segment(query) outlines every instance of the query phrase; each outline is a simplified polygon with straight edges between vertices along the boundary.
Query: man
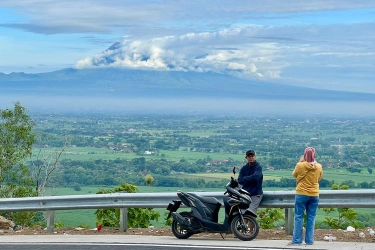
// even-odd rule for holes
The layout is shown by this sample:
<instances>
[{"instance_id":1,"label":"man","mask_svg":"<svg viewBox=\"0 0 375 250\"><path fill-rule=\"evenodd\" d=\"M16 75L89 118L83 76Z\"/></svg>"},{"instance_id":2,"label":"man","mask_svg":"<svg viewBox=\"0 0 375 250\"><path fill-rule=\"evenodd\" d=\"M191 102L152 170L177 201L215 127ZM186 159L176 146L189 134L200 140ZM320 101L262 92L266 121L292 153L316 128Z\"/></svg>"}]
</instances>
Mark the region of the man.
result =
<instances>
[{"instance_id":1,"label":"man","mask_svg":"<svg viewBox=\"0 0 375 250\"><path fill-rule=\"evenodd\" d=\"M259 162L256 161L256 153L252 150L247 150L245 158L247 160L247 164L241 168L238 179L238 183L242 185L242 188L249 192L251 196L252 202L249 208L256 216L256 213L263 196L262 184L263 180L262 167Z\"/></svg>"}]
</instances>

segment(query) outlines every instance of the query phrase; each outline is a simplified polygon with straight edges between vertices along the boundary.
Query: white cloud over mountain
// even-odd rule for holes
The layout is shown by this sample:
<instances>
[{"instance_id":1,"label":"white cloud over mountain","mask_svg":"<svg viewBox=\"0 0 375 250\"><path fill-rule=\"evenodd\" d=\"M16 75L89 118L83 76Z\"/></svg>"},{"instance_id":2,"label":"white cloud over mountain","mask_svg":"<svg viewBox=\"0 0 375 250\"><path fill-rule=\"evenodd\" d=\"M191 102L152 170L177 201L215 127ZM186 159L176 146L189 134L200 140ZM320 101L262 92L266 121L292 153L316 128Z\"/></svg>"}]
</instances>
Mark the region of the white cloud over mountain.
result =
<instances>
[{"instance_id":1,"label":"white cloud over mountain","mask_svg":"<svg viewBox=\"0 0 375 250\"><path fill-rule=\"evenodd\" d=\"M364 24L353 24L351 25L323 25L289 26L285 27L254 25L244 25L213 32L190 33L178 36L166 36L154 38L134 39L126 38L121 42L117 43L104 52L78 60L74 67L80 68L101 67L117 67L154 70L169 70L203 72L211 72L234 75L240 77L279 81L290 84L304 84L307 75L309 78L308 85L323 84L315 87L324 87L327 81L332 81L329 76L325 82L319 82L321 78L327 71L334 72L345 72L344 77L337 73L333 77L344 86L347 79L356 77L356 73L348 74L355 68L361 68L361 72L368 72L370 79L373 74L371 69L375 52L369 52L367 48L375 45L366 32L362 32ZM346 40L348 31L352 33L350 40Z\"/></svg>"},{"instance_id":2,"label":"white cloud over mountain","mask_svg":"<svg viewBox=\"0 0 375 250\"><path fill-rule=\"evenodd\" d=\"M46 72L74 66L78 68L101 67L115 67L162 70L175 70L201 72L213 72L254 79L270 80L293 85L342 90L370 92L375 92L373 85L375 61L375 41L373 33L375 26L375 2L366 0L323 0L309 1L293 0L287 1L273 0L253 1L231 0L200 1L170 0L146 1L130 0L95 1L89 0L68 0L64 1L48 0L1 0L0 5L0 44L2 49L0 59L0 72Z\"/></svg>"},{"instance_id":3,"label":"white cloud over mountain","mask_svg":"<svg viewBox=\"0 0 375 250\"><path fill-rule=\"evenodd\" d=\"M264 75L269 75L278 76L273 72L268 72L264 68L262 72L258 70L256 64L261 64L265 62L272 63L273 53L274 54L272 46L265 47L266 44L244 44L238 40L240 36L242 37L251 35L253 29L259 29L256 27L248 27L244 29L236 29L224 30L217 32L191 33L180 36L168 36L157 38L131 41L127 39L113 47L114 47L92 57L87 57L78 61L75 66L78 68L84 68L96 66L103 67L121 67L143 69L170 70L204 72L228 73L262 77Z\"/></svg>"}]
</instances>

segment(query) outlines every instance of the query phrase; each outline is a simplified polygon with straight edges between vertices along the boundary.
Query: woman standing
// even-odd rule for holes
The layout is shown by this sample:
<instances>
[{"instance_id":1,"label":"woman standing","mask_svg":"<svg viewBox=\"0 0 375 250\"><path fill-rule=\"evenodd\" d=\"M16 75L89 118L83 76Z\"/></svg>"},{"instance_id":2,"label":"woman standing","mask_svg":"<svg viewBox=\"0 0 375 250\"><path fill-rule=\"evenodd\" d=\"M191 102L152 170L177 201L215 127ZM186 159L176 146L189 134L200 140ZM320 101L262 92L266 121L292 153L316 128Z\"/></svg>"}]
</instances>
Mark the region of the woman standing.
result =
<instances>
[{"instance_id":1,"label":"woman standing","mask_svg":"<svg viewBox=\"0 0 375 250\"><path fill-rule=\"evenodd\" d=\"M291 244L302 244L303 238L303 223L304 213L306 210L306 226L305 243L311 246L314 242L314 232L316 212L319 204L319 182L322 178L323 171L322 170L322 165L315 161L316 154L314 147L307 147L304 152L304 154L296 165L292 175L296 178L297 182L295 200L294 228L293 233L293 238Z\"/></svg>"}]
</instances>

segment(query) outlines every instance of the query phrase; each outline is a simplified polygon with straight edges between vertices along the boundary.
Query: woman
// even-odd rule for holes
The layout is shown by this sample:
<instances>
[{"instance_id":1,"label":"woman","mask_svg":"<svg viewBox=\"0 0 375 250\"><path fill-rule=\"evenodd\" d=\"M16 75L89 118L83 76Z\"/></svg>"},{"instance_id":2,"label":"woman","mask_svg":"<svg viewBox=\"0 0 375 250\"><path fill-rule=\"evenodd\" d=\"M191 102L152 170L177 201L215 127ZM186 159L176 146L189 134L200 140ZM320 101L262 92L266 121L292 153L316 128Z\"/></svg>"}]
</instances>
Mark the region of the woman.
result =
<instances>
[{"instance_id":1,"label":"woman","mask_svg":"<svg viewBox=\"0 0 375 250\"><path fill-rule=\"evenodd\" d=\"M304 152L304 154L296 165L292 174L297 180L295 200L294 229L292 242L289 244L302 244L303 238L303 223L304 213L306 210L306 226L305 243L311 246L314 242L314 228L316 213L319 202L319 182L322 178L322 166L315 159L316 154L314 147L307 147Z\"/></svg>"}]
</instances>

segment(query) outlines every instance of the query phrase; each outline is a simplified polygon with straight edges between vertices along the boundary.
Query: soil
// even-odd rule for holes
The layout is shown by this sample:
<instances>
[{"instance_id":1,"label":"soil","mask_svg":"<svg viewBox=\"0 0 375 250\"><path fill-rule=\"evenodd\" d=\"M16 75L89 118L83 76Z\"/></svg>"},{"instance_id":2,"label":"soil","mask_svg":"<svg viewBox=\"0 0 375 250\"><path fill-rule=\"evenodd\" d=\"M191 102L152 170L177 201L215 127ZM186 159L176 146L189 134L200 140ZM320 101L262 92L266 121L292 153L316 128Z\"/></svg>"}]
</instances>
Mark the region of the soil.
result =
<instances>
[{"instance_id":1,"label":"soil","mask_svg":"<svg viewBox=\"0 0 375 250\"><path fill-rule=\"evenodd\" d=\"M95 235L99 234L106 235L142 235L165 236L173 236L170 228L145 228L129 229L122 233L118 228L102 228L101 230L80 228L57 228L52 232L48 232L44 229L40 227L35 228L18 228L15 230L1 230L0 234L5 235L39 235L58 234L65 235L63 234L74 235ZM370 242L375 243L375 236L370 234L370 228L360 230L356 230L353 232L344 230L322 229L315 229L315 241L321 241L328 240L328 236L332 236L333 241L348 242ZM284 229L261 229L256 239L277 240L291 240L292 236L286 234ZM194 235L190 237L200 237L221 238L221 235L217 233L213 233L207 234L203 233L201 234ZM224 238L234 238L233 234L223 234ZM363 233L364 237L360 237L361 232ZM375 227L371 228L375 229Z\"/></svg>"}]
</instances>

